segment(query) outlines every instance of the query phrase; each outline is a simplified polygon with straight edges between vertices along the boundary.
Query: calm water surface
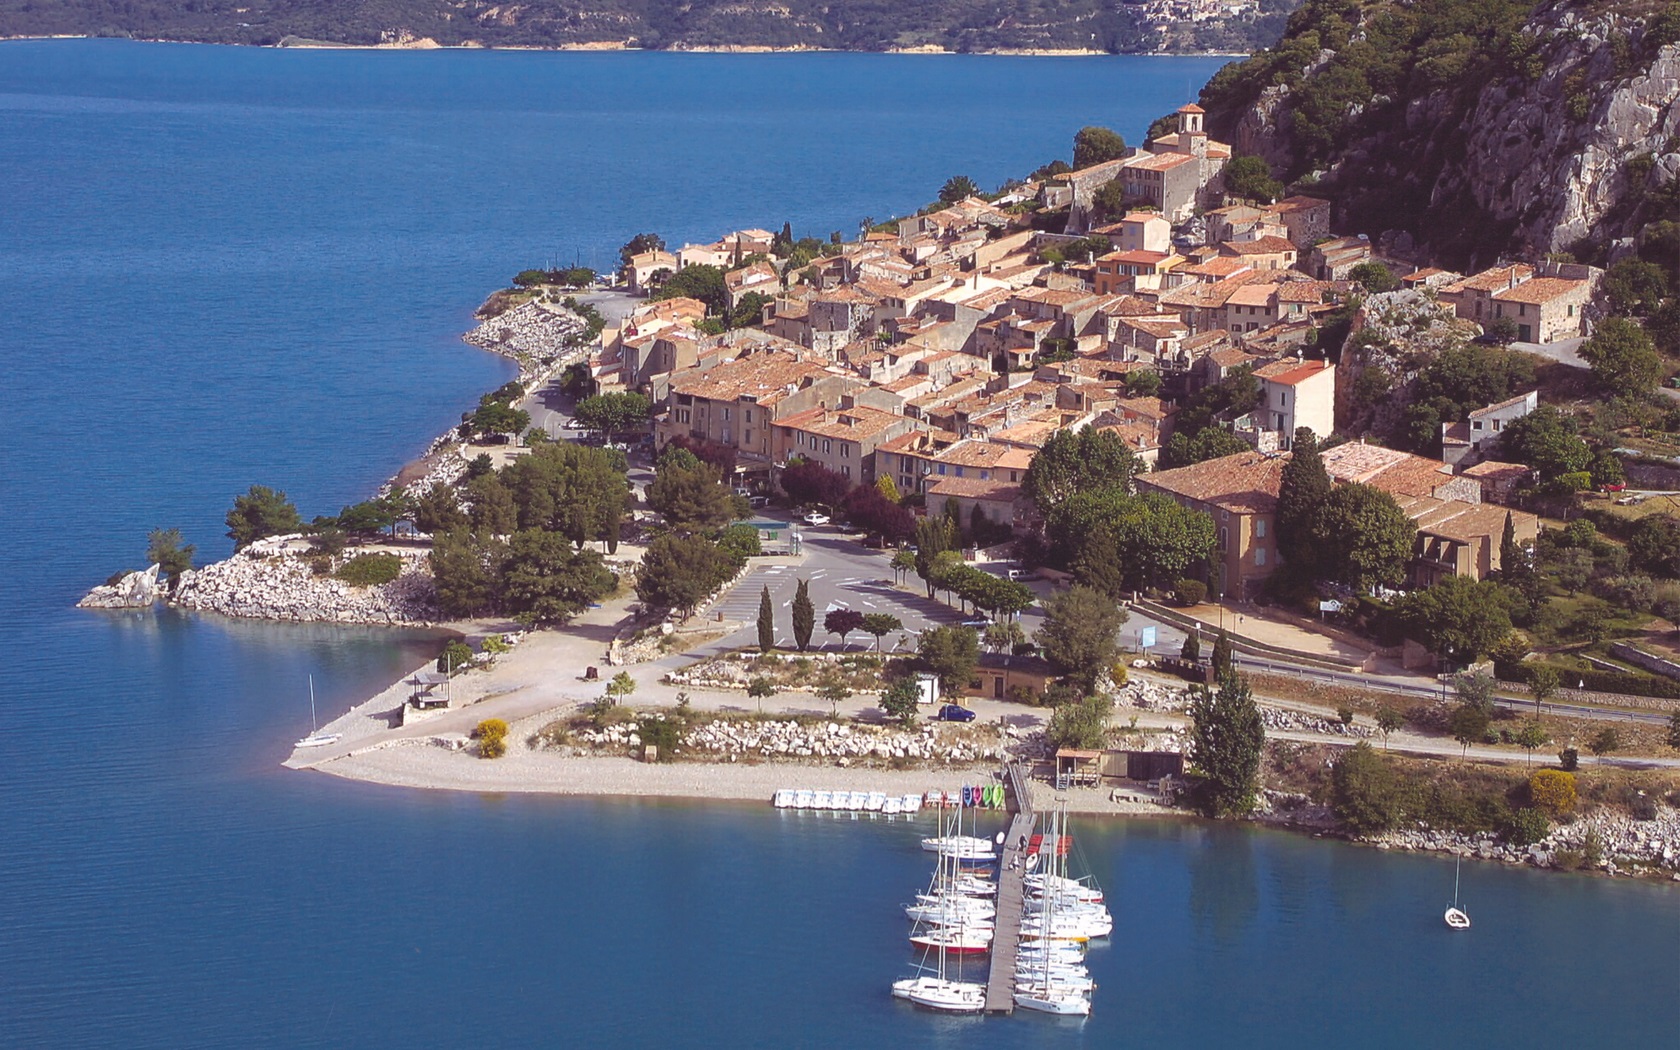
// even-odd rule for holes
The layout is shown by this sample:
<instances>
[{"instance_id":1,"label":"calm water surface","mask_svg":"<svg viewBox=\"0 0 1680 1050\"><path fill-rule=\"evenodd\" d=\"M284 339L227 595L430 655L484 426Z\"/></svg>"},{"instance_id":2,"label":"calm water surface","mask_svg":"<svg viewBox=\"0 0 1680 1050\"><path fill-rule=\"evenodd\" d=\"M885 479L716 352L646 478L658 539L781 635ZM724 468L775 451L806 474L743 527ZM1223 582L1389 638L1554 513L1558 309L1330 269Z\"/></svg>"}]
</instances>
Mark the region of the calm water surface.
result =
<instances>
[{"instance_id":1,"label":"calm water surface","mask_svg":"<svg viewBox=\"0 0 1680 1050\"><path fill-rule=\"evenodd\" d=\"M1449 937L1439 923L1451 866L1246 829L1162 822L1076 827L1117 912L1113 944L1094 953L1096 1016L1080 1026L1035 1017L959 1021L909 1012L884 994L906 963L898 905L928 873L910 826L827 820L744 806L439 795L374 788L276 767L305 727L310 674L326 710L340 710L436 648L424 635L149 614L89 615L68 608L84 587L140 560L148 527L177 524L210 556L226 553L220 516L250 482L284 487L310 516L358 499L511 370L456 341L482 294L528 264L608 263L632 232L655 229L675 243L785 221L813 235L916 208L952 173L993 185L1065 153L1077 126L1103 122L1133 138L1214 72L1217 60L304 52L54 41L0 45L0 346L6 366L0 443L0 622L9 641L0 715L0 1046L33 1047L1093 1045L1155 1047L1673 1046L1680 977L1680 898L1662 888L1467 868L1474 931Z\"/></svg>"}]
</instances>

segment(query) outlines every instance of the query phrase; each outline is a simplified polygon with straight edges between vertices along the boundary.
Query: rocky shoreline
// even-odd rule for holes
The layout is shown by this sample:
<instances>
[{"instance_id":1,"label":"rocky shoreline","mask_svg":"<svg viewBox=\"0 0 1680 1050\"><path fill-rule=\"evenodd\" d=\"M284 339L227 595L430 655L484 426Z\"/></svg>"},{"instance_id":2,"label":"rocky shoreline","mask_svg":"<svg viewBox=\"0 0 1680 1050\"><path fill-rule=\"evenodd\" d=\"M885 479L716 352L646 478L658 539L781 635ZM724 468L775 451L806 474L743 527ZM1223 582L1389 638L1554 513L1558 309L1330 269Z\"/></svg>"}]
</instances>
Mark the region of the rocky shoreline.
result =
<instances>
[{"instance_id":1,"label":"rocky shoreline","mask_svg":"<svg viewBox=\"0 0 1680 1050\"><path fill-rule=\"evenodd\" d=\"M185 574L170 601L179 607L237 617L293 622L327 622L398 626L435 626L439 619L434 582L426 566L426 550L384 550L403 559L402 573L390 583L358 587L329 575L318 575L306 549L299 549L303 536L283 536L255 542L228 559Z\"/></svg>"}]
</instances>

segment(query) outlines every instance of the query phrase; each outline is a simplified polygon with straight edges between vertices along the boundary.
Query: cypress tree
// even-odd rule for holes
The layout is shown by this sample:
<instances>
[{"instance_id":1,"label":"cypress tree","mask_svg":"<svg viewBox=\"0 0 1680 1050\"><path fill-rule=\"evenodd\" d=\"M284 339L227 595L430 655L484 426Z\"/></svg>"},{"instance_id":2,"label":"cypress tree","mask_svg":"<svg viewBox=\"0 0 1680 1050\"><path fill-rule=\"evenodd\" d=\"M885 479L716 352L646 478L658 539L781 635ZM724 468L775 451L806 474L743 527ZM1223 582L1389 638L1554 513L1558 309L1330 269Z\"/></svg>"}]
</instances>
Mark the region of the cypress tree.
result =
<instances>
[{"instance_id":1,"label":"cypress tree","mask_svg":"<svg viewBox=\"0 0 1680 1050\"><path fill-rule=\"evenodd\" d=\"M1192 703L1192 747L1190 758L1202 779L1196 794L1198 807L1207 817L1244 816L1254 806L1265 736L1262 720L1245 677L1233 673L1221 679L1217 694L1201 686Z\"/></svg>"},{"instance_id":2,"label":"cypress tree","mask_svg":"<svg viewBox=\"0 0 1680 1050\"><path fill-rule=\"evenodd\" d=\"M773 607L767 586L762 589L757 621L758 644L762 653L770 653L774 647L774 626Z\"/></svg>"},{"instance_id":3,"label":"cypress tree","mask_svg":"<svg viewBox=\"0 0 1680 1050\"><path fill-rule=\"evenodd\" d=\"M808 581L799 579L791 610L793 635L796 647L800 652L807 651L814 629L814 607L808 592Z\"/></svg>"},{"instance_id":4,"label":"cypress tree","mask_svg":"<svg viewBox=\"0 0 1680 1050\"><path fill-rule=\"evenodd\" d=\"M1319 522L1332 488L1332 484L1319 453L1317 439L1308 427L1296 429L1291 458L1282 471L1275 520L1278 550L1290 572L1298 579L1315 580L1321 574L1319 560Z\"/></svg>"},{"instance_id":5,"label":"cypress tree","mask_svg":"<svg viewBox=\"0 0 1680 1050\"><path fill-rule=\"evenodd\" d=\"M1234 649L1232 641L1227 631L1221 628L1217 636L1212 650L1211 661L1213 671L1216 677L1222 680L1231 673L1234 660Z\"/></svg>"}]
</instances>

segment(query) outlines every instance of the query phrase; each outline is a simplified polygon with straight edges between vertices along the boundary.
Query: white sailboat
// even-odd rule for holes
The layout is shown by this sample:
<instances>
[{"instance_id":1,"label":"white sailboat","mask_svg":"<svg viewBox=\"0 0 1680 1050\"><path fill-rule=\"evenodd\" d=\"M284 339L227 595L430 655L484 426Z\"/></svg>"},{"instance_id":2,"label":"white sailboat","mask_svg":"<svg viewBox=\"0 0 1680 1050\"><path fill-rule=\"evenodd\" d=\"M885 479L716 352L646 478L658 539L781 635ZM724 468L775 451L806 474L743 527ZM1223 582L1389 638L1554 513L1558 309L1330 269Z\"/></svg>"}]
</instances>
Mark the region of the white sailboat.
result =
<instances>
[{"instance_id":1,"label":"white sailboat","mask_svg":"<svg viewBox=\"0 0 1680 1050\"><path fill-rule=\"evenodd\" d=\"M895 981L892 988L894 996L906 999L916 1006L947 1013L979 1013L985 1008L986 990L982 983L950 980L947 969L948 955L975 952L974 945L983 943L979 951L990 949L990 930L986 932L982 943L960 924L954 927L940 927L911 938L913 944L937 950L936 973ZM940 853L931 890L941 898L941 907L948 907L951 902L967 899L947 894L950 879L955 877L958 863L955 857ZM947 864L952 869L948 877L946 871Z\"/></svg>"},{"instance_id":2,"label":"white sailboat","mask_svg":"<svg viewBox=\"0 0 1680 1050\"><path fill-rule=\"evenodd\" d=\"M1470 928L1471 922L1467 913L1459 908L1460 869L1462 858L1458 856L1455 860L1455 885L1453 903L1444 913L1444 921L1451 929L1460 930Z\"/></svg>"},{"instance_id":3,"label":"white sailboat","mask_svg":"<svg viewBox=\"0 0 1680 1050\"><path fill-rule=\"evenodd\" d=\"M1091 1009L1089 981L1075 971L1061 970L1053 972L1050 952L1042 951L1036 966L1029 965L1027 974L1019 976L1013 994L1014 1003L1019 1008L1061 1016L1089 1016ZM1042 914L1037 917L1042 931L1039 942L1059 940L1055 933L1057 926L1056 895L1052 894L1044 898ZM1055 872L1065 813L1059 809L1052 818L1050 834L1044 841L1050 844L1051 853L1047 860L1052 874L1060 874ZM1029 937L1028 929L1033 923L1030 919L1023 923L1022 938L1025 942Z\"/></svg>"},{"instance_id":4,"label":"white sailboat","mask_svg":"<svg viewBox=\"0 0 1680 1050\"><path fill-rule=\"evenodd\" d=\"M340 739L340 734L332 733L324 734L320 733L318 724L313 687L312 675L309 675L309 689L312 725L312 734L296 742L295 746L299 748L315 747L329 745L336 742Z\"/></svg>"}]
</instances>

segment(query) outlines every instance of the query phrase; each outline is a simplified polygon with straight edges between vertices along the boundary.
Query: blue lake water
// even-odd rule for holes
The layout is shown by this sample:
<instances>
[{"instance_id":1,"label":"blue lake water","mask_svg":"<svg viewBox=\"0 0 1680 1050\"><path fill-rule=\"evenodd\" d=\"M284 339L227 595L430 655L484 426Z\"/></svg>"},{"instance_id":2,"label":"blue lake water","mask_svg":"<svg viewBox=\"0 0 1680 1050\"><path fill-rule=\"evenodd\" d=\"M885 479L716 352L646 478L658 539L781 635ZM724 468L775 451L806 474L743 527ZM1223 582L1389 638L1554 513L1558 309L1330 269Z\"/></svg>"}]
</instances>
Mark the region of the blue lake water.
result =
<instances>
[{"instance_id":1,"label":"blue lake water","mask_svg":"<svg viewBox=\"0 0 1680 1050\"><path fill-rule=\"evenodd\" d=\"M310 674L325 710L340 711L436 647L427 637L361 629L246 624L167 613L95 615L69 608L85 587L140 560L148 527L179 525L207 556L227 551L220 520L235 493L254 481L286 489L309 516L363 497L510 369L456 341L481 295L526 265L579 261L605 266L630 234L651 228L675 243L785 221L813 235L916 208L952 173L993 185L1068 151L1074 129L1101 122L1133 139L1218 68L1212 59L1049 59L796 55L283 52L101 42L0 43L0 436L0 623L9 642L0 705L0 1046L855 1046L876 1043L999 1046L1673 1046L1680 977L1680 897L1663 887L1466 868L1474 931L1450 937L1439 923L1451 866L1274 833L1190 823L1075 824L1117 913L1114 943L1095 954L1096 1015L1081 1026L1034 1018L953 1020L912 1013L884 993L907 963L898 905L928 873L909 826L832 821L748 806L428 794L351 784L276 766L306 724Z\"/></svg>"}]
</instances>

